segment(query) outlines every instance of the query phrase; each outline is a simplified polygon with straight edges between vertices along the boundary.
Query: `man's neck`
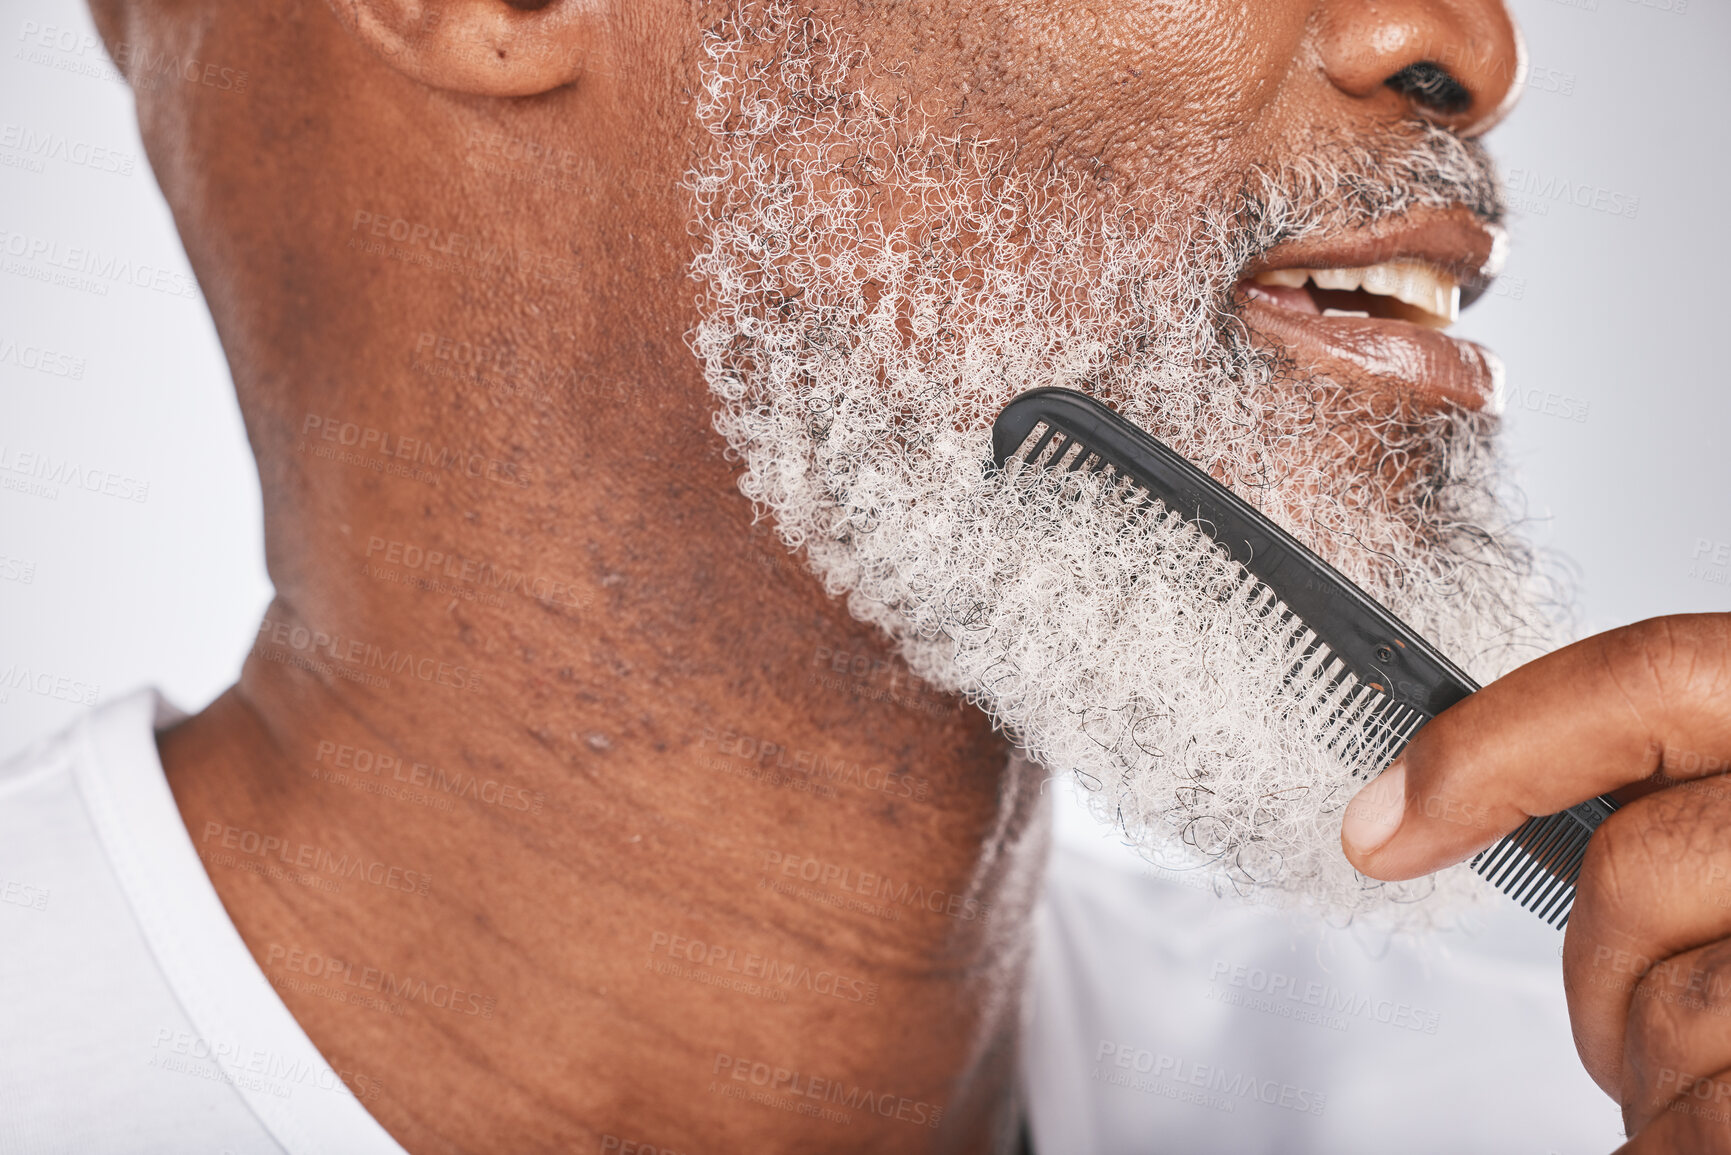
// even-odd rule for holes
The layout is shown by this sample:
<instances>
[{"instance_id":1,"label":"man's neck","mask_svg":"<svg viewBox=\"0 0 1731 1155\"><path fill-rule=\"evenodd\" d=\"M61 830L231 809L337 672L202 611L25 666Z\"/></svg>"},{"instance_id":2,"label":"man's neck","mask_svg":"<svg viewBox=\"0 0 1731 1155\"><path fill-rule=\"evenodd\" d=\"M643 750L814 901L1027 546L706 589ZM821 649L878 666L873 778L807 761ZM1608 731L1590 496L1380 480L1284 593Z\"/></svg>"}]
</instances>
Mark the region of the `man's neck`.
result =
<instances>
[{"instance_id":1,"label":"man's neck","mask_svg":"<svg viewBox=\"0 0 1731 1155\"><path fill-rule=\"evenodd\" d=\"M529 539L479 530L474 512L450 525L403 509L372 524L321 524L304 535L313 581L272 604L237 687L160 742L181 815L233 920L289 1008L371 1111L412 1151L581 1149L610 1135L659 1147L769 1150L987 1149L1011 1113L1020 983L1046 838L1038 771L1015 759L981 714L914 680L873 631L852 620L771 534L751 532L743 499L707 488L697 497L624 498Z\"/></svg>"}]
</instances>

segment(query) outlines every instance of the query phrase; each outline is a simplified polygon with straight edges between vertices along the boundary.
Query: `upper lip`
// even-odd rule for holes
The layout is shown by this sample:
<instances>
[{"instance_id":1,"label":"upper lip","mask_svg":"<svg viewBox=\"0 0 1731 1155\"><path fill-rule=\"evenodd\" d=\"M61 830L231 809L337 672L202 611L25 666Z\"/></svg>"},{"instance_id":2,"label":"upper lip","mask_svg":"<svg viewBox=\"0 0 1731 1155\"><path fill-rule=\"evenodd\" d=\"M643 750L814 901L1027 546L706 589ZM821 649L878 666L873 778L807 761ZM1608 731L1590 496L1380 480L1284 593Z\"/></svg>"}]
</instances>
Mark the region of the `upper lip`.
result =
<instances>
[{"instance_id":1,"label":"upper lip","mask_svg":"<svg viewBox=\"0 0 1731 1155\"><path fill-rule=\"evenodd\" d=\"M1395 218L1382 218L1362 228L1284 243L1248 263L1242 274L1243 281L1269 270L1292 268L1324 269L1357 268L1398 261L1423 263L1451 277L1460 287L1463 307L1481 296L1498 274L1507 245L1506 232L1499 226L1484 221L1465 209L1414 211Z\"/></svg>"}]
</instances>

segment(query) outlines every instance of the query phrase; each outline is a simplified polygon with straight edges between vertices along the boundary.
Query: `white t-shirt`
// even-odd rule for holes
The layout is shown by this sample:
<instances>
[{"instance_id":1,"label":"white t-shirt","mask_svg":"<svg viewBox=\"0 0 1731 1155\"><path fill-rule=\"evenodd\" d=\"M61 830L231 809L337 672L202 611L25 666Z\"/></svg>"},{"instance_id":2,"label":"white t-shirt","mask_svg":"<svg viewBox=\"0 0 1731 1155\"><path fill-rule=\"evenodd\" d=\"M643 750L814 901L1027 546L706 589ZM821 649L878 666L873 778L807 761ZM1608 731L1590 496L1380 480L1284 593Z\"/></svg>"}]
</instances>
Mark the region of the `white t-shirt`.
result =
<instances>
[{"instance_id":1,"label":"white t-shirt","mask_svg":"<svg viewBox=\"0 0 1731 1155\"><path fill-rule=\"evenodd\" d=\"M1306 935L1270 912L1229 904L1149 869L1061 798L1057 843L1040 918L1022 1075L1039 1155L1250 1155L1255 1152L1535 1155L1606 1151L1618 1145L1617 1109L1580 1070L1569 1039L1554 932L1509 906L1477 940L1452 939L1427 968L1411 949L1372 956L1342 936ZM381 1090L365 1073L335 1071L318 1053L263 975L220 904L179 816L158 758L153 732L177 715L148 691L107 705L65 733L0 765L0 1152L403 1155L363 1105Z\"/></svg>"},{"instance_id":2,"label":"white t-shirt","mask_svg":"<svg viewBox=\"0 0 1731 1155\"><path fill-rule=\"evenodd\" d=\"M1072 799L1060 799L1055 850L1042 905L1023 1067L1035 1151L1046 1155L1604 1155L1624 1143L1619 1107L1590 1080L1575 1054L1563 991L1559 933L1499 895L1485 908L1481 932L1438 934L1420 944L1391 944L1362 933L1301 928L1287 915L1214 897L1196 878L1154 868L1121 846Z\"/></svg>"},{"instance_id":3,"label":"white t-shirt","mask_svg":"<svg viewBox=\"0 0 1731 1155\"><path fill-rule=\"evenodd\" d=\"M176 718L154 693L139 693L106 706L68 731L0 765L0 1153L231 1155L405 1155L308 1039L266 979L225 912L184 827L159 761L153 731ZM363 1097L380 1093L365 1076L350 1073Z\"/></svg>"}]
</instances>

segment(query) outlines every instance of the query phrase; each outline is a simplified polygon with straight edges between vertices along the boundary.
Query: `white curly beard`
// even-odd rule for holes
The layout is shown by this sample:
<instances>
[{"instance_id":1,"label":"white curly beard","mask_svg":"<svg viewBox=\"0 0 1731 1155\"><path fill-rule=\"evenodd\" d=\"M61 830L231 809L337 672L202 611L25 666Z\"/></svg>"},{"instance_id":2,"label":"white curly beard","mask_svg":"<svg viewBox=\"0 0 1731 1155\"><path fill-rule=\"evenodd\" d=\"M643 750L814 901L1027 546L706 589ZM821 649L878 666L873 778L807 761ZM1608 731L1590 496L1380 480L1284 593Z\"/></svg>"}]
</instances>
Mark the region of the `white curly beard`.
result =
<instances>
[{"instance_id":1,"label":"white curly beard","mask_svg":"<svg viewBox=\"0 0 1731 1155\"><path fill-rule=\"evenodd\" d=\"M745 463L740 486L850 610L894 637L916 675L977 703L1045 767L1076 773L1096 804L1147 855L1213 872L1221 888L1310 905L1339 920L1367 914L1406 925L1430 923L1479 885L1461 869L1398 886L1360 878L1338 850L1340 812L1358 783L1348 762L1323 747L1286 676L1291 661L1264 618L1227 593L1242 583L1236 567L1201 549L1195 528L1132 517L1101 502L1066 502L988 470L990 424L1006 401L1031 387L1068 385L1105 399L1263 509L1482 680L1540 653L1555 641L1530 553L1510 531L1486 414L1417 412L1397 400L1355 397L1326 379L1297 380L1249 342L1226 302L1248 259L1281 241L1421 204L1465 203L1495 213L1498 192L1482 155L1444 132L1417 127L1376 154L1333 147L1295 171L1253 174L1217 203L1183 208L1074 181L1019 172L991 145L940 138L876 103L843 61L860 59L828 29L791 5L752 5L710 34L699 113L710 134L706 160L692 178L705 246L694 268L707 287L694 345L720 407L715 426Z\"/></svg>"}]
</instances>

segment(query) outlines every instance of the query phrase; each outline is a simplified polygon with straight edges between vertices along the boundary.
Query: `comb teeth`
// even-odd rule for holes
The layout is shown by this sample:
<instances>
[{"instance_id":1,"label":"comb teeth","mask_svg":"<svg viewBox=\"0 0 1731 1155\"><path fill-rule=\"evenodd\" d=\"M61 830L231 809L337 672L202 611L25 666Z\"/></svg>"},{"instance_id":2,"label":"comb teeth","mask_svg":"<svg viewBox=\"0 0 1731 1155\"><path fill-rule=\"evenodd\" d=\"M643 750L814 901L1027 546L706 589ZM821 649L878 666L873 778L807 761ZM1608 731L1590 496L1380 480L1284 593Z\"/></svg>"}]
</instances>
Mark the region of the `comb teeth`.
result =
<instances>
[{"instance_id":1,"label":"comb teeth","mask_svg":"<svg viewBox=\"0 0 1731 1155\"><path fill-rule=\"evenodd\" d=\"M1278 596L1274 590L1245 569L1245 581L1230 597L1247 602L1251 611L1272 620L1293 658L1284 680L1297 691L1298 702L1288 709L1309 709L1319 741L1353 767L1353 776L1367 780L1386 767L1430 716L1388 697L1380 688L1361 682ZM1132 476L1070 432L1051 422L1038 422L1005 464L1043 468L1062 475L1100 472L1110 478L1103 497L1147 511L1160 521L1186 520L1179 510L1170 509Z\"/></svg>"},{"instance_id":2,"label":"comb teeth","mask_svg":"<svg viewBox=\"0 0 1731 1155\"><path fill-rule=\"evenodd\" d=\"M1595 798L1553 815L1532 817L1508 835L1470 861L1472 869L1550 925L1560 929L1567 926L1588 841L1595 830L1618 806L1608 798Z\"/></svg>"},{"instance_id":3,"label":"comb teeth","mask_svg":"<svg viewBox=\"0 0 1731 1155\"><path fill-rule=\"evenodd\" d=\"M1387 691L1387 674L1381 683L1359 678L1241 557L1245 582L1228 596L1270 619L1293 657L1285 680L1298 696L1288 710L1306 710L1318 740L1350 766L1354 777L1369 780L1391 763L1434 714L1397 699ZM1534 817L1470 861L1472 869L1550 925L1561 929L1568 921L1586 848L1593 832L1619 805L1601 796L1554 815ZM1027 466L1047 468L1064 475L1101 473L1106 478L1105 499L1147 512L1156 518L1189 520L1140 479L1153 475L1136 468L1150 438L1130 423L1085 398L1074 394L1090 407L1094 418L1121 426L1142 438L1121 462L1046 416L1068 410L1046 407L1013 453L998 449L999 464L1012 475ZM1334 583L1356 593L1357 589L1294 542L1291 548L1331 575ZM1219 539L1206 517L1193 519L1207 539ZM1198 471L1195 486L1230 493ZM1111 444L1127 444L1116 430L1100 432ZM1463 694L1477 688L1461 676ZM1170 456L1170 450L1154 441L1152 448ZM1438 711L1450 703L1446 700L1430 708ZM1045 390L1054 397L1069 391Z\"/></svg>"}]
</instances>

